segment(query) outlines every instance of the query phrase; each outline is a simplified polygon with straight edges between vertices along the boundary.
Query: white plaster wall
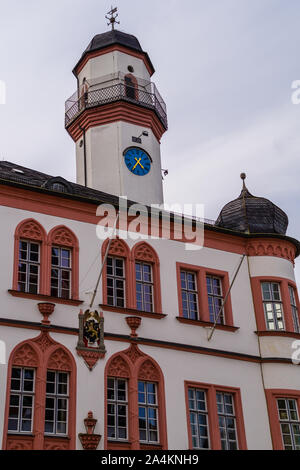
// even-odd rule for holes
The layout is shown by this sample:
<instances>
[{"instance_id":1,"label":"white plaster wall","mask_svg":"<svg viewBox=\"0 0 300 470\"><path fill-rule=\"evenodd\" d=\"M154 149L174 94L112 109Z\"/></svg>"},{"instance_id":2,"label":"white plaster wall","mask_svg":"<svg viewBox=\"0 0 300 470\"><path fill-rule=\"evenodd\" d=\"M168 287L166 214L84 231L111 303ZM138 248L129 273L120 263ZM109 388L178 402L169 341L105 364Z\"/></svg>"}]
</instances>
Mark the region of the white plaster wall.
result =
<instances>
[{"instance_id":1,"label":"white plaster wall","mask_svg":"<svg viewBox=\"0 0 300 470\"><path fill-rule=\"evenodd\" d=\"M87 182L87 186L110 194L127 196L129 200L137 201L148 204L154 203L158 204L163 202L163 194L162 183L160 145L153 133L150 129L121 121L91 128L86 133ZM132 146L143 148L150 155L153 161L150 171L146 176L138 176L131 173L125 165L123 153L125 149ZM76 145L77 181L80 184L84 184L84 147L79 147L80 138ZM137 144L132 142L132 137L139 137L145 129L149 132L148 137L142 137L142 144Z\"/></svg>"},{"instance_id":2,"label":"white plaster wall","mask_svg":"<svg viewBox=\"0 0 300 470\"><path fill-rule=\"evenodd\" d=\"M299 365L289 364L268 363L263 365L263 370L265 389L281 389L296 390L300 390L300 370Z\"/></svg>"},{"instance_id":3,"label":"white plaster wall","mask_svg":"<svg viewBox=\"0 0 300 470\"><path fill-rule=\"evenodd\" d=\"M278 358L282 358L291 359L292 355L295 350L295 346L293 349L293 345L297 340L294 338L279 336L273 335L275 336L265 336L259 337L261 353L261 356L267 358L273 357Z\"/></svg>"},{"instance_id":4,"label":"white plaster wall","mask_svg":"<svg viewBox=\"0 0 300 470\"><path fill-rule=\"evenodd\" d=\"M153 347L140 346L141 350L155 359L159 364L164 375L165 385L168 443L169 449L188 449L186 409L184 390L184 381L192 381L240 388L241 393L247 443L249 449L271 449L271 445L266 406L260 373L260 368L258 364L164 349ZM104 428L104 371L106 363L115 352L122 351L128 347L128 343L109 341L105 342L107 353L104 359L99 360L92 373L90 372L84 363L82 358L76 355L77 336L55 333L50 334L56 341L65 345L73 355L77 366L77 401L76 434L84 431L84 421L88 411L92 410L97 421L95 432L103 436L99 448L103 450ZM6 327L1 327L1 333L5 336L7 347L7 356L8 358L13 348L22 341L33 338L39 335L39 331ZM2 436L6 391L6 378L7 370L5 366L0 366L0 386L3 393L0 394L0 437L2 441ZM77 438L77 449L81 449L81 442ZM259 415L259 427L257 424Z\"/></svg>"},{"instance_id":5,"label":"white plaster wall","mask_svg":"<svg viewBox=\"0 0 300 470\"><path fill-rule=\"evenodd\" d=\"M78 75L79 81L81 85L84 77L88 80L98 78L112 73L121 72L125 74L129 73L128 66L132 66L134 70L133 74L138 78L145 80L150 81L151 77L142 59L134 57L132 55L117 51L113 51L90 59Z\"/></svg>"},{"instance_id":6,"label":"white plaster wall","mask_svg":"<svg viewBox=\"0 0 300 470\"><path fill-rule=\"evenodd\" d=\"M269 256L250 256L249 259L250 273L251 277L266 276L275 276L284 278L289 279L295 281L294 268L290 261L282 258Z\"/></svg>"},{"instance_id":7,"label":"white plaster wall","mask_svg":"<svg viewBox=\"0 0 300 470\"><path fill-rule=\"evenodd\" d=\"M166 318L159 320L144 318L138 334L143 337L159 339L165 341L176 341L181 343L254 355L259 355L257 335L253 332L257 330L253 306L252 297L246 260L244 261L231 292L234 325L240 329L235 332L216 330L210 342L207 341L207 330L201 327L179 323L175 318L179 316L178 299L178 290L176 272L176 261L211 268L227 271L231 280L240 259L240 255L207 248L197 251L186 251L184 243L173 241L161 240L147 240L157 252L160 259L160 269L163 313L167 314ZM22 299L11 296L7 290L12 288L14 246L13 242L15 227L24 219L32 217L42 224L47 233L57 225L64 224L75 233L79 241L79 285L80 297L85 303L79 307L61 304L57 304L51 320L55 324L70 327L78 327L78 321L77 316L80 308L87 308L91 295L85 292L93 290L99 273L100 265L101 242L96 236L96 227L91 224L1 206L0 211L0 218L7 222L3 224L0 236L1 246L6 248L1 254L2 268L0 272L0 292L1 298L0 317L39 322L41 317L37 307L37 301L29 299ZM118 313L105 312L105 329L110 332L128 334L128 328L125 321L125 316ZM95 306L102 302L102 282L96 297ZM128 246L133 247L136 241L128 239ZM266 347L272 340L264 338ZM284 340L289 345L289 340L285 338L278 338Z\"/></svg>"},{"instance_id":8,"label":"white plaster wall","mask_svg":"<svg viewBox=\"0 0 300 470\"><path fill-rule=\"evenodd\" d=\"M259 354L254 313L247 264L245 260L231 292L234 323L240 329L234 333L216 330L212 340L208 343L206 329L179 323L176 319L178 315L178 293L175 261L228 271L231 279L240 259L240 255L208 248L196 252L186 251L183 243L165 240L149 240L158 253L160 261L163 312L168 316L160 321L144 317L138 332L140 337L255 355ZM165 374L169 439L170 449L187 445L185 402L183 398L183 379L240 387L242 392L247 438L249 448L270 448L270 439L267 427L266 410L263 397L259 365L255 363L146 346L141 346L142 350L148 353L157 360ZM75 233L79 240L80 298L86 302L79 307L57 304L50 321L55 325L78 327L78 313L80 308L87 308L90 297L85 292L93 289L99 273L101 242L96 238L95 225L53 216L0 206L0 217L3 222L0 233L1 259L0 282L0 317L26 321L41 322L41 316L37 308L38 301L13 297L6 291L12 287L14 236L16 226L24 219L31 217L41 223L47 233L57 225L64 224ZM78 432L82 432L84 419L89 408L93 410L99 420L96 431L103 435L103 376L105 361L116 351L125 349L126 345L119 342L106 341L107 353L105 360L99 361L93 373L89 372L82 359L77 356L75 350L77 340L76 336L55 333L53 337L70 349L78 365ZM295 366L287 364L265 364L263 368L267 388L300 388L299 373ZM39 332L26 329L0 327L0 339L5 338L8 356L14 346L25 339L35 337ZM104 312L106 332L129 335L129 329L125 320L126 315L110 312ZM275 351L273 340L261 337L262 355L282 357L288 353L291 341L287 338L277 338L282 342ZM273 262L272 275L278 275L274 266L278 266L281 278L289 265L277 257ZM6 389L6 371L4 366L0 366L1 391ZM0 393L0 420L3 419L5 393ZM101 282L95 304L102 303L102 287ZM178 422L184 423L182 430L178 431ZM130 248L136 241L128 240ZM261 417L257 430L257 416Z\"/></svg>"}]
</instances>

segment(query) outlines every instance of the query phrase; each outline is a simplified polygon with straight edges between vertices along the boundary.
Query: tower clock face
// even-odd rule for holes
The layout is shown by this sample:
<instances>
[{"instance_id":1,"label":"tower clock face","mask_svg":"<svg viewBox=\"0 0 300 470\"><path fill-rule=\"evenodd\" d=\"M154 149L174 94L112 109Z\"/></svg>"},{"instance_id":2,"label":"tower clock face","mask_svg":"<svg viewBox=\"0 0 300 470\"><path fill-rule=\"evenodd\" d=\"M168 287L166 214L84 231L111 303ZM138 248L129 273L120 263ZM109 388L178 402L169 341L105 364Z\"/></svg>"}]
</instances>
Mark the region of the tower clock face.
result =
<instances>
[{"instance_id":1,"label":"tower clock face","mask_svg":"<svg viewBox=\"0 0 300 470\"><path fill-rule=\"evenodd\" d=\"M125 163L127 167L134 175L141 176L148 174L151 168L151 158L143 149L136 147L131 147L127 149L123 152Z\"/></svg>"}]
</instances>

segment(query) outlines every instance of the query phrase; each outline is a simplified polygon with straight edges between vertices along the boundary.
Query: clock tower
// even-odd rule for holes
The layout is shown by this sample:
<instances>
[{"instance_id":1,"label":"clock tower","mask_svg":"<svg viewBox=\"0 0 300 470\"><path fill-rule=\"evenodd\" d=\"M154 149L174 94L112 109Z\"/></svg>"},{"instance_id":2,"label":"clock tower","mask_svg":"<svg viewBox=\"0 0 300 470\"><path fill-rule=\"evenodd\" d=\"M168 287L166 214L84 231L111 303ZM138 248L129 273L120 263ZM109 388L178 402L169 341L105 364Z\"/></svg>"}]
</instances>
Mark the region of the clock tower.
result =
<instances>
[{"instance_id":1,"label":"clock tower","mask_svg":"<svg viewBox=\"0 0 300 470\"><path fill-rule=\"evenodd\" d=\"M167 116L165 104L151 78L154 72L154 68L148 55L142 48L136 37L114 29L94 37L72 71L77 79L77 91L66 101L65 127L76 144L76 157L77 183L117 196L127 196L129 200L146 204L163 204L162 174L160 148L160 140L167 128Z\"/></svg>"}]
</instances>

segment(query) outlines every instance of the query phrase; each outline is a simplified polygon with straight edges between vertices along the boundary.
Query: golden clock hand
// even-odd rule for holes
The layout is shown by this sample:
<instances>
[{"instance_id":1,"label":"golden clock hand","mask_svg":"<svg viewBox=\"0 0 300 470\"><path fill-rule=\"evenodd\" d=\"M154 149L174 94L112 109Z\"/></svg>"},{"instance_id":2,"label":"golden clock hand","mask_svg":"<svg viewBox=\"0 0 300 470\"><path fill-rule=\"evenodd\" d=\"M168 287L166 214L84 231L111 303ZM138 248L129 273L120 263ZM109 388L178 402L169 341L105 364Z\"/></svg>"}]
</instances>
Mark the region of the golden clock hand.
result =
<instances>
[{"instance_id":1,"label":"golden clock hand","mask_svg":"<svg viewBox=\"0 0 300 470\"><path fill-rule=\"evenodd\" d=\"M132 169L132 171L135 169L138 164L140 165L142 169L144 169L143 165L140 163L141 159L142 158L137 159L135 156L136 163Z\"/></svg>"}]
</instances>

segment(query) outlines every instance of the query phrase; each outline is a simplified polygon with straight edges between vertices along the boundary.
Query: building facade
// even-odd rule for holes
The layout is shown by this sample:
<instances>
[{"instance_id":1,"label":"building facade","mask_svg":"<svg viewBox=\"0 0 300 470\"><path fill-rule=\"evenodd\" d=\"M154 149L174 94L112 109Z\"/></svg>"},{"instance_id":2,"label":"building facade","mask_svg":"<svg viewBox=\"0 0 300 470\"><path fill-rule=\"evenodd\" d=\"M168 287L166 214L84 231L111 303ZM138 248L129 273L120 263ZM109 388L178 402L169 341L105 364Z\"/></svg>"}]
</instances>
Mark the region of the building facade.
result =
<instances>
[{"instance_id":1,"label":"building facade","mask_svg":"<svg viewBox=\"0 0 300 470\"><path fill-rule=\"evenodd\" d=\"M203 249L188 250L185 235L177 236L183 220L170 213L170 235L165 237L162 227L164 215L155 217L156 237L133 237L134 230L127 225L113 239L97 237L97 227L108 215L96 208L104 204L119 210L119 196L128 197L128 224L136 219L130 211L136 202L149 206L163 203L160 141L167 128L166 105L151 80L154 70L150 59L134 36L113 30L94 37L73 70L77 80L77 92L66 102L66 128L76 145L77 183L71 182L7 162L0 162L1 266L1 312L0 316L1 346L6 353L6 364L0 365L0 429L3 449L215 449L300 449L300 393L299 370L293 359L300 336L298 295L294 274L294 261L299 253L300 242L286 235L288 220L284 212L267 199L252 196L244 182L240 196L224 206L216 223L191 220L192 228L200 224L204 231ZM149 224L149 212L142 214L144 233ZM100 280L93 306L91 300L98 278Z\"/></svg>"}]
</instances>

